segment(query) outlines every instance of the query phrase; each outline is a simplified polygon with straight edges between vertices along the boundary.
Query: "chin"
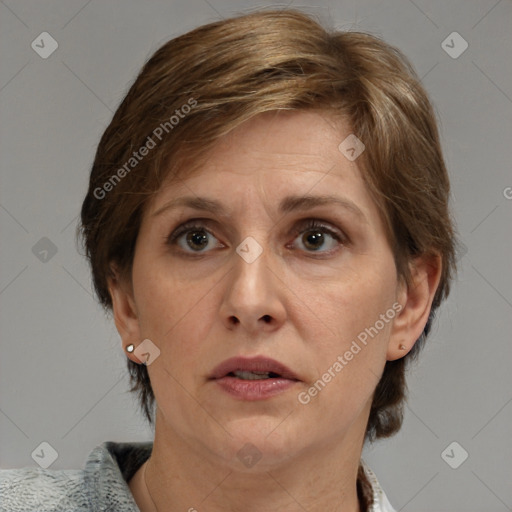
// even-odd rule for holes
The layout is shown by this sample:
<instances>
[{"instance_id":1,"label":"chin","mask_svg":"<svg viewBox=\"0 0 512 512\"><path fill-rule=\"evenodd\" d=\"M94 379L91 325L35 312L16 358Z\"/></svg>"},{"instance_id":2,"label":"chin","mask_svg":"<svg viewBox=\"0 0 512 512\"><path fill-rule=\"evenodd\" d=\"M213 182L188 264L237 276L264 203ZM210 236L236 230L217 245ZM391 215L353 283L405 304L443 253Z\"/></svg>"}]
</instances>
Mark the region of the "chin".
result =
<instances>
[{"instance_id":1,"label":"chin","mask_svg":"<svg viewBox=\"0 0 512 512\"><path fill-rule=\"evenodd\" d=\"M227 429L233 437L226 439L228 446L225 454L229 457L231 469L238 471L267 471L289 459L293 453L300 450L305 439L304 435L294 434L287 429L283 428L282 418L278 419L274 417L260 417L250 416L227 424Z\"/></svg>"}]
</instances>

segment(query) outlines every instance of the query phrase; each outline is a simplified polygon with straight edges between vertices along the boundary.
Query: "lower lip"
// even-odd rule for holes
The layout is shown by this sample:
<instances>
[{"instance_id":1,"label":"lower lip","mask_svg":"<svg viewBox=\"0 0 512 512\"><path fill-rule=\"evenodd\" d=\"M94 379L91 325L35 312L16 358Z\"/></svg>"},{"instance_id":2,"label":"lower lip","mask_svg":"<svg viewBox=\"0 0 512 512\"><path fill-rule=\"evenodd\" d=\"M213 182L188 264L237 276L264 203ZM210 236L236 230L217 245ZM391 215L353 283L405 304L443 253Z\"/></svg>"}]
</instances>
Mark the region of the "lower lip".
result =
<instances>
[{"instance_id":1,"label":"lower lip","mask_svg":"<svg viewBox=\"0 0 512 512\"><path fill-rule=\"evenodd\" d=\"M235 377L227 376L214 381L226 392L237 399L251 401L262 400L279 394L293 387L298 381L282 378L277 378L254 380L243 380Z\"/></svg>"}]
</instances>

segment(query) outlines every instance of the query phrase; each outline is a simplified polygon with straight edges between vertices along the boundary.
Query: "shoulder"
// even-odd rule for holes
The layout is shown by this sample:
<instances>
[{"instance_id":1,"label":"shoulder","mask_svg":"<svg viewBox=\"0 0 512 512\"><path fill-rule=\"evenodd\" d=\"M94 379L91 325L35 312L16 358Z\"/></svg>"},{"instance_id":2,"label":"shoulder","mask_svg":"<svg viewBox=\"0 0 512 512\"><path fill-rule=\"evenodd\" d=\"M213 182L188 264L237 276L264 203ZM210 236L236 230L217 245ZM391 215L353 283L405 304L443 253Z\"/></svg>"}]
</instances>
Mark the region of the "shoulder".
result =
<instances>
[{"instance_id":1,"label":"shoulder","mask_svg":"<svg viewBox=\"0 0 512 512\"><path fill-rule=\"evenodd\" d=\"M29 467L20 469L0 470L0 512L27 512L36 511L41 512L63 510L89 510L89 506L84 488L83 470L53 470Z\"/></svg>"},{"instance_id":2,"label":"shoulder","mask_svg":"<svg viewBox=\"0 0 512 512\"><path fill-rule=\"evenodd\" d=\"M47 512L99 510L109 510L138 511L127 482L151 453L152 443L124 443L106 442L96 447L89 455L83 469L56 470L33 467L0 470L0 512Z\"/></svg>"}]
</instances>

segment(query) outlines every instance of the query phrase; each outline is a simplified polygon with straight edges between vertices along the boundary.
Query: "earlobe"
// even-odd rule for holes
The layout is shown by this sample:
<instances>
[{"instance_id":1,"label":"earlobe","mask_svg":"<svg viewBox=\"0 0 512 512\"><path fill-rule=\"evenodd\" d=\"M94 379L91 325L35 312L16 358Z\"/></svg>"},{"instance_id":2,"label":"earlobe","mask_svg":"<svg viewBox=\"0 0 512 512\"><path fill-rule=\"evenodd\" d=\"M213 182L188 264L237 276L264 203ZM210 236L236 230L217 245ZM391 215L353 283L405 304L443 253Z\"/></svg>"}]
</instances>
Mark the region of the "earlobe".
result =
<instances>
[{"instance_id":1,"label":"earlobe","mask_svg":"<svg viewBox=\"0 0 512 512\"><path fill-rule=\"evenodd\" d=\"M407 285L402 283L399 295L399 301L403 308L395 319L387 350L387 361L395 360L405 356L412 348L421 335L428 320L435 294L438 287L441 275L441 257L437 254L416 258L411 264L411 282Z\"/></svg>"},{"instance_id":2,"label":"earlobe","mask_svg":"<svg viewBox=\"0 0 512 512\"><path fill-rule=\"evenodd\" d=\"M119 274L113 266L112 268L112 274L107 278L108 286L112 301L112 309L115 323L123 344L124 349L132 344L136 346L141 341L139 322L135 303L132 288L122 281ZM127 357L138 363L141 362L131 354Z\"/></svg>"}]
</instances>

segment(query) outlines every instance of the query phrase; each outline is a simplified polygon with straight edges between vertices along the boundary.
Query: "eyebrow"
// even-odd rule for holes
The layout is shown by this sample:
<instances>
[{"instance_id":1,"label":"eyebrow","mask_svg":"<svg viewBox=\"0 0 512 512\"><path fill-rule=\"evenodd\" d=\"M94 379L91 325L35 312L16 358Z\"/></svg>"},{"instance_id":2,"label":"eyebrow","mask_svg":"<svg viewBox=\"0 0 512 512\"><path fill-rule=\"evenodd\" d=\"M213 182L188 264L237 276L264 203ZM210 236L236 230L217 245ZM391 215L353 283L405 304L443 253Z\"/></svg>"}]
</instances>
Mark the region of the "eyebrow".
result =
<instances>
[{"instance_id":1,"label":"eyebrow","mask_svg":"<svg viewBox=\"0 0 512 512\"><path fill-rule=\"evenodd\" d=\"M226 215L226 211L220 202L202 197L192 196L183 196L170 201L154 212L152 216L157 216L166 211L172 210L181 207L187 207L193 209Z\"/></svg>"},{"instance_id":2,"label":"eyebrow","mask_svg":"<svg viewBox=\"0 0 512 512\"><path fill-rule=\"evenodd\" d=\"M311 209L315 207L333 204L340 206L354 214L362 220L368 222L366 217L360 208L353 202L345 198L329 195L312 196L307 195L305 196L288 196L281 202L279 210L283 213L288 213L294 211L303 211Z\"/></svg>"},{"instance_id":3,"label":"eyebrow","mask_svg":"<svg viewBox=\"0 0 512 512\"><path fill-rule=\"evenodd\" d=\"M290 213L296 211L306 211L315 207L333 204L337 205L345 209L359 217L363 222L368 222L367 218L359 207L351 201L345 198L329 195L321 195L317 196L307 195L305 196L288 196L283 199L279 206L279 212L282 214ZM153 216L157 216L166 211L172 210L181 207L186 207L197 210L214 213L227 216L228 212L221 203L215 200L196 196L183 196L170 201L153 213Z\"/></svg>"}]
</instances>

